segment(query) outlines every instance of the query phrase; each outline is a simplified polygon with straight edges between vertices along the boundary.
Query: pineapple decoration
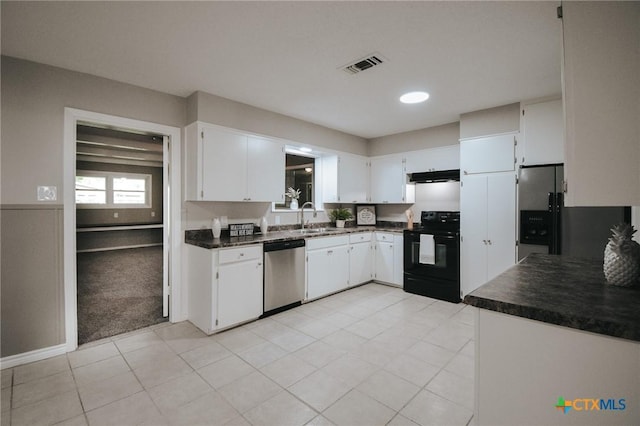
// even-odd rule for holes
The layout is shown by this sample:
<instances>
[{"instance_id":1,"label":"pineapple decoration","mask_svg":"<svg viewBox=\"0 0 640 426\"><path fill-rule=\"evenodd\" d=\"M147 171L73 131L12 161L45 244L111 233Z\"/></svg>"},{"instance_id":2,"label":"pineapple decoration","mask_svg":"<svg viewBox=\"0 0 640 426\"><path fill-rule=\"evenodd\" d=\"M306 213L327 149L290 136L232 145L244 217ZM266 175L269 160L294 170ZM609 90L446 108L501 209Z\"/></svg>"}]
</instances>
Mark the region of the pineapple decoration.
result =
<instances>
[{"instance_id":1,"label":"pineapple decoration","mask_svg":"<svg viewBox=\"0 0 640 426\"><path fill-rule=\"evenodd\" d=\"M604 274L606 279L609 284L619 286L628 287L637 283L640 277L640 244L632 240L632 236L636 232L630 224L622 223L611 229L613 233L609 240L604 252Z\"/></svg>"}]
</instances>

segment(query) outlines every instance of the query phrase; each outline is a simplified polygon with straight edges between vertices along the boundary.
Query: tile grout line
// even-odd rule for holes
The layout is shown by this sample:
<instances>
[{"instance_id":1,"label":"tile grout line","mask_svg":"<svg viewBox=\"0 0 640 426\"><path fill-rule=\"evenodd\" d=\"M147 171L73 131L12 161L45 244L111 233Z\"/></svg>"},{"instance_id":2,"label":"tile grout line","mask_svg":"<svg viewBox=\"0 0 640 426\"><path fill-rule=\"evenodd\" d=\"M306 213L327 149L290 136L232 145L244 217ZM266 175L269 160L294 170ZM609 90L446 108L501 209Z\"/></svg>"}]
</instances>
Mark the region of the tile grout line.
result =
<instances>
[{"instance_id":1,"label":"tile grout line","mask_svg":"<svg viewBox=\"0 0 640 426\"><path fill-rule=\"evenodd\" d=\"M76 377L72 367L71 368L71 363L67 352L66 354L65 352L65 358L69 367L69 369L73 379L75 391L82 410L82 414L88 424L89 424L88 420L84 406L84 404L80 395L79 388L79 386L76 380ZM70 419L74 417L71 417L67 419L63 419L62 421Z\"/></svg>"}]
</instances>

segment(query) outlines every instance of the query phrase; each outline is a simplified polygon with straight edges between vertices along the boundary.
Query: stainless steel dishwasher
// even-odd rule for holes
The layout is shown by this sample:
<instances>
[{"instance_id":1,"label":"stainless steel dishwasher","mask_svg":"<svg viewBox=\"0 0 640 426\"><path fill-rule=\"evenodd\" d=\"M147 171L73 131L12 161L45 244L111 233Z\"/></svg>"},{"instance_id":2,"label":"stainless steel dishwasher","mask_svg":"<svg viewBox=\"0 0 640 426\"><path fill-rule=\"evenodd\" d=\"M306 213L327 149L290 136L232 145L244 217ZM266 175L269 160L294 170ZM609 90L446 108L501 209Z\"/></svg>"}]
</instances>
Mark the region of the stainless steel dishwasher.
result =
<instances>
[{"instance_id":1,"label":"stainless steel dishwasher","mask_svg":"<svg viewBox=\"0 0 640 426\"><path fill-rule=\"evenodd\" d=\"M264 316L268 316L301 304L305 294L305 239L274 242L264 244Z\"/></svg>"}]
</instances>

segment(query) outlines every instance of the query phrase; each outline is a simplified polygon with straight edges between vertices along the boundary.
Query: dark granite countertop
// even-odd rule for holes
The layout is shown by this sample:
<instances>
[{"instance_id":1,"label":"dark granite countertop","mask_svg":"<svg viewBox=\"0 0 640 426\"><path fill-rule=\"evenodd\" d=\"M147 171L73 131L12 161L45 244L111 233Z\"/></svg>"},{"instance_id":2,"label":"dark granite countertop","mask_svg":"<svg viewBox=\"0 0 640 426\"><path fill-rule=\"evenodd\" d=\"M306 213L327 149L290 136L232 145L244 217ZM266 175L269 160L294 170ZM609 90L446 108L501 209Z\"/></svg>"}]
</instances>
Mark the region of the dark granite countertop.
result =
<instances>
[{"instance_id":1,"label":"dark granite countertop","mask_svg":"<svg viewBox=\"0 0 640 426\"><path fill-rule=\"evenodd\" d=\"M208 249L212 249L264 243L269 242L314 238L319 237L341 235L359 232L369 232L373 231L386 232L402 233L403 228L395 227L361 226L341 228L328 227L322 232L317 232L303 234L299 233L297 229L270 231L265 235L258 233L251 236L235 237L230 237L222 235L219 239L213 239L212 229L189 230L185 231L185 243Z\"/></svg>"},{"instance_id":2,"label":"dark granite countertop","mask_svg":"<svg viewBox=\"0 0 640 426\"><path fill-rule=\"evenodd\" d=\"M640 342L640 288L636 286L629 289L606 284L602 268L602 261L543 254L532 254L500 275L466 296L463 301L470 305L485 309L562 326Z\"/></svg>"}]
</instances>

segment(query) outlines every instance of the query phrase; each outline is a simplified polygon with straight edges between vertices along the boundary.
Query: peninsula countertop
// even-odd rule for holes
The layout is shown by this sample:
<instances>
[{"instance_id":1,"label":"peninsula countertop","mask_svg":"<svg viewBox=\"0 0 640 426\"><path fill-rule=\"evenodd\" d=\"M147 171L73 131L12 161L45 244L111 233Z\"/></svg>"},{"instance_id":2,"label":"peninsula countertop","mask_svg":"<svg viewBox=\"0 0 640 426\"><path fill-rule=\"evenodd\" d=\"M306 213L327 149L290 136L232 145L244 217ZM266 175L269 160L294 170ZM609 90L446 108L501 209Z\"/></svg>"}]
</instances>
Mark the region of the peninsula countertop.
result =
<instances>
[{"instance_id":1,"label":"peninsula countertop","mask_svg":"<svg viewBox=\"0 0 640 426\"><path fill-rule=\"evenodd\" d=\"M640 342L640 289L637 285L630 288L617 287L606 284L602 268L602 261L553 255L531 254L522 261L466 296L464 302L475 307L535 320L547 323Z\"/></svg>"},{"instance_id":2,"label":"peninsula countertop","mask_svg":"<svg viewBox=\"0 0 640 426\"><path fill-rule=\"evenodd\" d=\"M359 226L341 228L329 227L323 228L323 232L316 232L300 233L300 229L290 229L286 230L270 231L265 235L258 233L251 236L235 237L231 237L223 235L217 239L213 239L212 229L187 230L185 233L185 243L208 249L213 249L271 242L313 238L318 237L342 235L359 232L370 232L374 231L383 232L402 233L404 228L398 227Z\"/></svg>"}]
</instances>

